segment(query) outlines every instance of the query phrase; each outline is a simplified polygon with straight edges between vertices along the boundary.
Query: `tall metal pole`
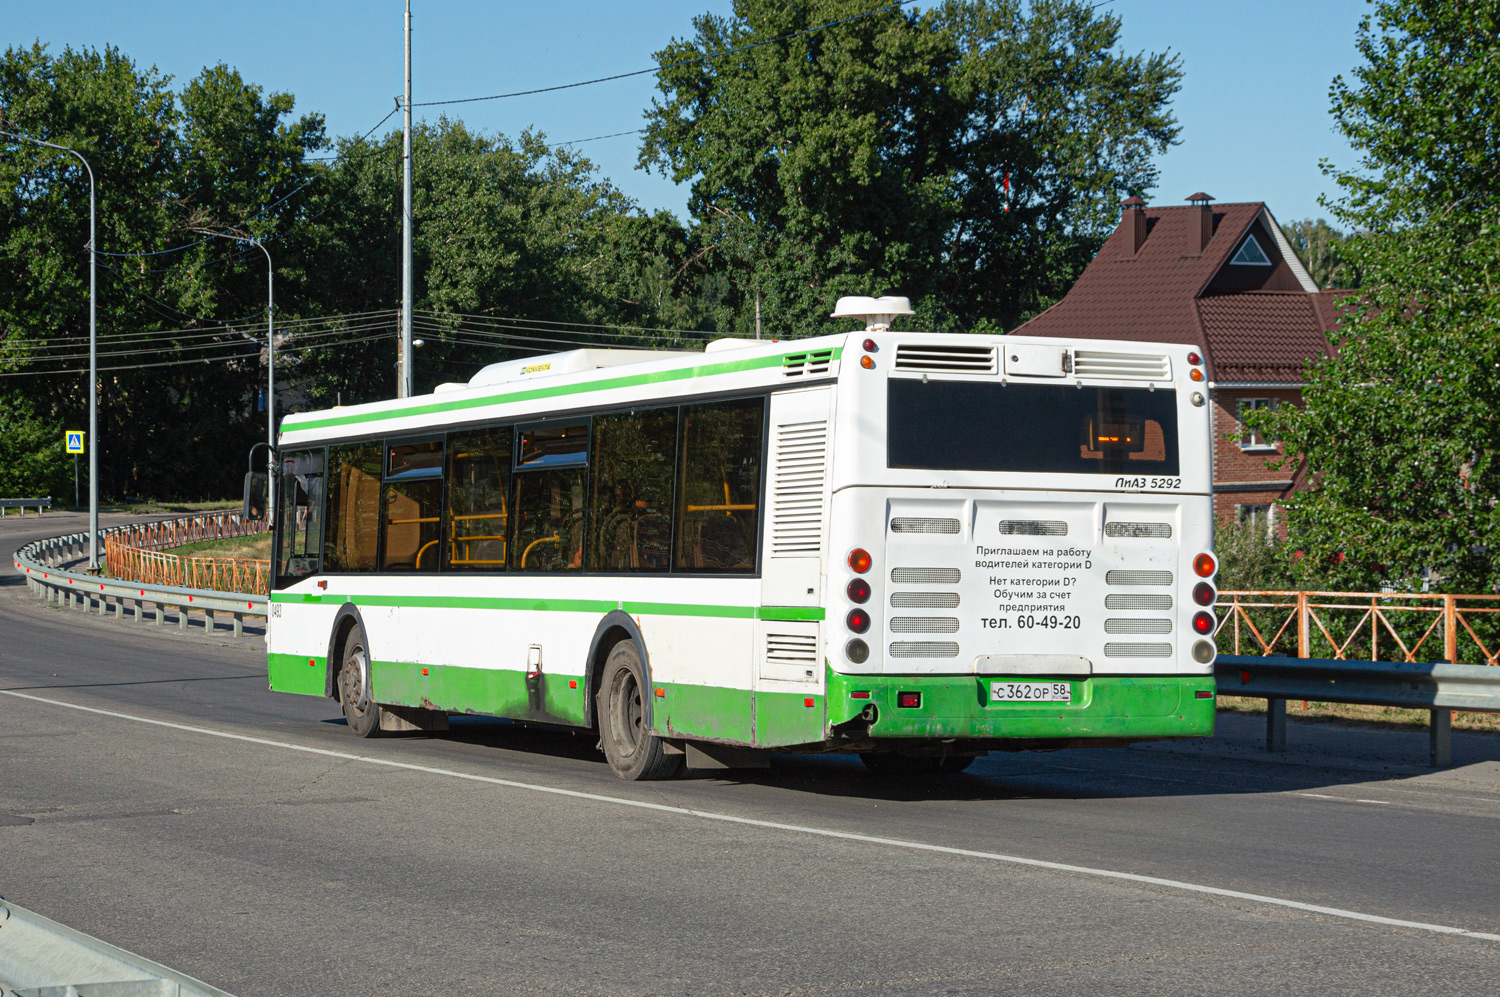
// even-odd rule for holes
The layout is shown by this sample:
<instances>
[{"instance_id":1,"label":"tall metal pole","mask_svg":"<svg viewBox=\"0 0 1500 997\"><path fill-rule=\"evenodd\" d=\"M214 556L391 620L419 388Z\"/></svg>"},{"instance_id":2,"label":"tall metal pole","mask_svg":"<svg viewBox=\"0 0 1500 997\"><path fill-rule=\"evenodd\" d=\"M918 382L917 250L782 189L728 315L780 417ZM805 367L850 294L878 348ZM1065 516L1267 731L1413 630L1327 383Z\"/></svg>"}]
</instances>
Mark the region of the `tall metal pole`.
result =
<instances>
[{"instance_id":1,"label":"tall metal pole","mask_svg":"<svg viewBox=\"0 0 1500 997\"><path fill-rule=\"evenodd\" d=\"M275 530L276 492L276 441L274 408L275 404L274 353L274 295L272 258L261 241L253 241L255 245L265 254L268 264L268 302L267 313L268 331L267 350L268 368L267 425L268 460L267 469L267 522L270 529Z\"/></svg>"},{"instance_id":2,"label":"tall metal pole","mask_svg":"<svg viewBox=\"0 0 1500 997\"><path fill-rule=\"evenodd\" d=\"M267 357L268 369L266 407L267 419L267 521L274 528L276 497L275 479L276 475L276 427L274 409L275 380L274 375L274 266L271 255L261 240L224 232L201 229L195 229L198 233L216 236L252 245L260 249L266 257L268 266L267 275L268 300L267 307Z\"/></svg>"},{"instance_id":3,"label":"tall metal pole","mask_svg":"<svg viewBox=\"0 0 1500 997\"><path fill-rule=\"evenodd\" d=\"M90 491L89 526L90 534L89 569L97 572L99 542L97 457L99 446L97 419L98 376L97 369L96 196L95 181L90 164L81 154L71 148L18 133L0 130L0 134L68 153L77 158L83 165L88 174L90 194L90 225L88 246L90 255L89 353L89 421L88 440Z\"/></svg>"},{"instance_id":4,"label":"tall metal pole","mask_svg":"<svg viewBox=\"0 0 1500 997\"><path fill-rule=\"evenodd\" d=\"M413 314L413 218L412 167L412 67L411 44L411 0L405 0L405 84L403 104L403 198L402 297L398 397L409 397L413 392L412 322Z\"/></svg>"}]
</instances>

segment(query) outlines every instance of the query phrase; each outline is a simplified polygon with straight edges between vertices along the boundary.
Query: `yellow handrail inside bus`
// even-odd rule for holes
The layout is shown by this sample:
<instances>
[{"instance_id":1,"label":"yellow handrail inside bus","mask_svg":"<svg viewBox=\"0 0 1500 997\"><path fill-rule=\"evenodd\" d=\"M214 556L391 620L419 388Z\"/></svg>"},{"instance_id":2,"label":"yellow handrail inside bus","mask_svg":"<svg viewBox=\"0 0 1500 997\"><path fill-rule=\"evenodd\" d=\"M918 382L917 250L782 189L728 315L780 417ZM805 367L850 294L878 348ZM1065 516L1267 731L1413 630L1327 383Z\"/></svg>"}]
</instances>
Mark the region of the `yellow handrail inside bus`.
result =
<instances>
[{"instance_id":1,"label":"yellow handrail inside bus","mask_svg":"<svg viewBox=\"0 0 1500 997\"><path fill-rule=\"evenodd\" d=\"M685 510L689 512L724 511L752 511L757 507L753 504L726 504L717 505L686 505Z\"/></svg>"},{"instance_id":2,"label":"yellow handrail inside bus","mask_svg":"<svg viewBox=\"0 0 1500 997\"><path fill-rule=\"evenodd\" d=\"M528 544L523 553L520 563L521 570L525 568L527 559L533 548L541 544L548 543L554 543L561 544L561 539L560 534L555 533L550 537L540 538Z\"/></svg>"},{"instance_id":3,"label":"yellow handrail inside bus","mask_svg":"<svg viewBox=\"0 0 1500 997\"><path fill-rule=\"evenodd\" d=\"M432 540L422 546L417 553L414 562L414 570L420 570L421 559L424 552L429 548L437 544L439 540Z\"/></svg>"}]
</instances>

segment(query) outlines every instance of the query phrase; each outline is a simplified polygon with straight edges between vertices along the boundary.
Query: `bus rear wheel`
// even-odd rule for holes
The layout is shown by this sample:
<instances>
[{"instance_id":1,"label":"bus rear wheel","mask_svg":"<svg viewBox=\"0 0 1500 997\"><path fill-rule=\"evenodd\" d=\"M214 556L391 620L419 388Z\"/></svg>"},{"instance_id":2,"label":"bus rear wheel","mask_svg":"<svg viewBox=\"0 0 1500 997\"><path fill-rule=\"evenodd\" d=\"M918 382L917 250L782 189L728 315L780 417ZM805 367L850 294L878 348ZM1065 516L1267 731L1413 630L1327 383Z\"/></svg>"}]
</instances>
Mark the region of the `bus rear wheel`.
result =
<instances>
[{"instance_id":1,"label":"bus rear wheel","mask_svg":"<svg viewBox=\"0 0 1500 997\"><path fill-rule=\"evenodd\" d=\"M342 661L336 685L343 714L351 731L362 738L377 736L380 731L381 707L372 700L369 654L362 626L356 624L349 632L344 643Z\"/></svg>"},{"instance_id":2,"label":"bus rear wheel","mask_svg":"<svg viewBox=\"0 0 1500 997\"><path fill-rule=\"evenodd\" d=\"M596 699L601 746L612 770L617 776L630 781L665 779L676 775L682 764L682 755L666 755L664 740L651 733L646 723L646 707L648 692L638 651L633 641L623 640L615 645L608 654Z\"/></svg>"}]
</instances>

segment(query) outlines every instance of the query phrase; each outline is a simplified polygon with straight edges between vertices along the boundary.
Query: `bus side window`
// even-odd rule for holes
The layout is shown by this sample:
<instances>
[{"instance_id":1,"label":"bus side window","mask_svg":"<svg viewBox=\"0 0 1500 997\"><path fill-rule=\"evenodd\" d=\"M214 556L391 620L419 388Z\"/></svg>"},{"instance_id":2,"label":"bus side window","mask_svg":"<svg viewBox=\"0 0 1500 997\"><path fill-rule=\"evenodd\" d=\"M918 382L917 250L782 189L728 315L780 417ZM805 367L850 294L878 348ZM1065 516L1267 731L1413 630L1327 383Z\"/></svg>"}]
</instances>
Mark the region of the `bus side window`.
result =
<instances>
[{"instance_id":1,"label":"bus side window","mask_svg":"<svg viewBox=\"0 0 1500 997\"><path fill-rule=\"evenodd\" d=\"M382 571L435 571L439 570L442 496L443 486L443 445L441 441L424 441L415 443L389 444L386 450L386 464L383 499Z\"/></svg>"},{"instance_id":2,"label":"bus side window","mask_svg":"<svg viewBox=\"0 0 1500 997\"><path fill-rule=\"evenodd\" d=\"M508 551L511 570L533 572L581 571L583 566L586 469L590 426L582 423L571 425L550 425L518 428L513 453L513 470L512 539Z\"/></svg>"},{"instance_id":3,"label":"bus side window","mask_svg":"<svg viewBox=\"0 0 1500 997\"><path fill-rule=\"evenodd\" d=\"M513 430L507 427L450 435L446 534L443 570L502 571L506 569L508 516L507 495L510 477Z\"/></svg>"},{"instance_id":4,"label":"bus side window","mask_svg":"<svg viewBox=\"0 0 1500 997\"><path fill-rule=\"evenodd\" d=\"M591 481L588 570L599 572L665 573L670 569L672 502L678 420L677 407L594 417L590 465Z\"/></svg>"},{"instance_id":5,"label":"bus side window","mask_svg":"<svg viewBox=\"0 0 1500 997\"><path fill-rule=\"evenodd\" d=\"M677 495L677 529L674 570L687 572L752 573L756 570L757 535L764 433L765 399L687 406L683 410L683 427Z\"/></svg>"},{"instance_id":6,"label":"bus side window","mask_svg":"<svg viewBox=\"0 0 1500 997\"><path fill-rule=\"evenodd\" d=\"M323 481L324 453L320 450L283 454L279 482L281 493L278 505L280 524L280 546L276 556L278 583L288 584L300 578L319 572L321 556L321 522L323 514Z\"/></svg>"},{"instance_id":7,"label":"bus side window","mask_svg":"<svg viewBox=\"0 0 1500 997\"><path fill-rule=\"evenodd\" d=\"M331 447L326 478L328 493L327 512L323 544L323 569L328 572L367 572L376 570L379 528L382 445L377 442Z\"/></svg>"}]
</instances>

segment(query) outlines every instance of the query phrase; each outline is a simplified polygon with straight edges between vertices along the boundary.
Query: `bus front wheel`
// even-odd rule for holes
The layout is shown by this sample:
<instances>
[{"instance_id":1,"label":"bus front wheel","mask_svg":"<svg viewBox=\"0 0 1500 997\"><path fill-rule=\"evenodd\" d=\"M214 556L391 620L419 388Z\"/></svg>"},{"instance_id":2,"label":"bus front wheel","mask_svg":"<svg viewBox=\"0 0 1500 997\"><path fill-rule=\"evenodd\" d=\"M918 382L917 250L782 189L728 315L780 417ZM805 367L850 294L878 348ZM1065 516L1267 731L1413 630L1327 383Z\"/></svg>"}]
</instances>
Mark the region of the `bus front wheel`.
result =
<instances>
[{"instance_id":1,"label":"bus front wheel","mask_svg":"<svg viewBox=\"0 0 1500 997\"><path fill-rule=\"evenodd\" d=\"M607 657L596 701L601 746L611 768L618 777L634 781L672 778L681 767L682 755L666 755L664 740L651 733L646 723L646 704L649 693L638 651L633 641L626 639L613 646Z\"/></svg>"},{"instance_id":2,"label":"bus front wheel","mask_svg":"<svg viewBox=\"0 0 1500 997\"><path fill-rule=\"evenodd\" d=\"M358 736L366 738L378 735L380 729L381 707L372 700L369 653L362 626L356 624L349 632L344 643L343 657L337 683L338 695L349 729Z\"/></svg>"}]
</instances>

